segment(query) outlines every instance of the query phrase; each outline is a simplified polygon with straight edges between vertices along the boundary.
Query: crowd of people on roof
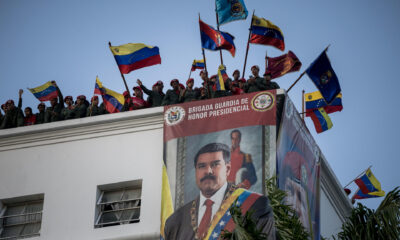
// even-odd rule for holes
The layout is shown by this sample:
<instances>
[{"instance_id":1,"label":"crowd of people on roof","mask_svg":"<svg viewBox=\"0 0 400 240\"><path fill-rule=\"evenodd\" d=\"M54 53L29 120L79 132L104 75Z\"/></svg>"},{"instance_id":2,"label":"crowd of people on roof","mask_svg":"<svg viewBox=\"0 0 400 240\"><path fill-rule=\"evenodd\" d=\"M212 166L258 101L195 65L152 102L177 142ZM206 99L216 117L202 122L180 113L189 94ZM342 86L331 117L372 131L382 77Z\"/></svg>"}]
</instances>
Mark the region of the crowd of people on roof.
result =
<instances>
[{"instance_id":1,"label":"crowd of people on roof","mask_svg":"<svg viewBox=\"0 0 400 240\"><path fill-rule=\"evenodd\" d=\"M172 88L163 93L164 85L162 81L157 81L149 90L138 78L137 82L138 86L133 87L133 96L132 98L127 90L123 94L125 100L122 111L128 111L151 107L162 106L206 99L223 97L279 88L278 84L271 81L271 73L267 71L262 78L259 74L260 68L256 65L251 67L252 76L247 81L243 78L240 78L240 70L235 70L232 75L233 79L229 78L225 81L225 90L218 90L216 82L218 77L215 75L209 77L205 70L200 71L200 76L203 81L201 88L194 88L194 79L191 78L186 81L186 87L176 79L171 80L170 84ZM9 100L0 106L4 114L0 111L0 129L4 129L52 122L64 120L81 118L100 115L109 113L103 103L99 104L99 99L96 95L91 98L90 104L84 95L77 96L75 103L71 95L64 98L55 81L51 82L57 88L58 97L51 98L49 108L42 102L37 106L38 112L34 115L31 107L26 107L22 112L22 98L23 90L19 89L19 97L18 104L16 107L13 100ZM147 95L147 100L144 99L143 92Z\"/></svg>"}]
</instances>

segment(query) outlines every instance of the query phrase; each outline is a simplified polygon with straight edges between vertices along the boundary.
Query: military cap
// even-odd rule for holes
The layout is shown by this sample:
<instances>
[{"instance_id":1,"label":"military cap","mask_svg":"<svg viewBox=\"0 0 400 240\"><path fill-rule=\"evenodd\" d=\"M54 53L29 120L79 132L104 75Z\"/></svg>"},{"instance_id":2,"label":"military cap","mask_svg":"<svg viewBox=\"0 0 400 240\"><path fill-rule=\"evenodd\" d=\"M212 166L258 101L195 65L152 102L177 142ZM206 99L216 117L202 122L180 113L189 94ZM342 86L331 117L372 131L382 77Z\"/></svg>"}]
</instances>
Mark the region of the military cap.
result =
<instances>
[{"instance_id":1,"label":"military cap","mask_svg":"<svg viewBox=\"0 0 400 240\"><path fill-rule=\"evenodd\" d=\"M189 82L194 82L194 79L193 78L189 78L186 82L187 85Z\"/></svg>"},{"instance_id":2,"label":"military cap","mask_svg":"<svg viewBox=\"0 0 400 240\"><path fill-rule=\"evenodd\" d=\"M271 75L272 74L271 71L267 70L264 74L263 76Z\"/></svg>"},{"instance_id":3,"label":"military cap","mask_svg":"<svg viewBox=\"0 0 400 240\"><path fill-rule=\"evenodd\" d=\"M65 103L68 98L70 100L73 101L73 97L71 96L67 96L64 98L64 101Z\"/></svg>"},{"instance_id":4,"label":"military cap","mask_svg":"<svg viewBox=\"0 0 400 240\"><path fill-rule=\"evenodd\" d=\"M172 81L171 79L170 85L172 86L173 83L176 82L179 84L179 80L177 79L173 79Z\"/></svg>"},{"instance_id":5,"label":"military cap","mask_svg":"<svg viewBox=\"0 0 400 240\"><path fill-rule=\"evenodd\" d=\"M81 95L77 96L77 99L86 100L86 97L84 95Z\"/></svg>"},{"instance_id":6,"label":"military cap","mask_svg":"<svg viewBox=\"0 0 400 240\"><path fill-rule=\"evenodd\" d=\"M259 70L259 66L258 65L254 65L251 67L251 71L253 68L257 68L255 69Z\"/></svg>"},{"instance_id":7,"label":"military cap","mask_svg":"<svg viewBox=\"0 0 400 240\"><path fill-rule=\"evenodd\" d=\"M141 91L142 93L142 90L140 86L135 86L134 88L133 86L133 91L135 91L137 89Z\"/></svg>"},{"instance_id":8,"label":"military cap","mask_svg":"<svg viewBox=\"0 0 400 240\"><path fill-rule=\"evenodd\" d=\"M45 107L45 104L42 102L38 104L37 108L39 108L41 106Z\"/></svg>"},{"instance_id":9,"label":"military cap","mask_svg":"<svg viewBox=\"0 0 400 240\"><path fill-rule=\"evenodd\" d=\"M98 96L96 95L91 98L91 102L95 101L93 100L98 100Z\"/></svg>"}]
</instances>

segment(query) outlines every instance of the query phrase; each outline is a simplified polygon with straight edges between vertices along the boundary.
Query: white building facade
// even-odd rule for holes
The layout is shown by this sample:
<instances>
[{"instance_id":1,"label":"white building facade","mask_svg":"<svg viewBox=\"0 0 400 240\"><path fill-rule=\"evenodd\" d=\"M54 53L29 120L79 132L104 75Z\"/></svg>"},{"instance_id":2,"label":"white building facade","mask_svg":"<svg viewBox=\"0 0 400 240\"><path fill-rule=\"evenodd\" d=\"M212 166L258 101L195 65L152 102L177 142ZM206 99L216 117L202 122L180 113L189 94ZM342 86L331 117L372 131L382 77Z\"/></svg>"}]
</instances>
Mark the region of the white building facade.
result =
<instances>
[{"instance_id":1,"label":"white building facade","mask_svg":"<svg viewBox=\"0 0 400 240\"><path fill-rule=\"evenodd\" d=\"M24 127L0 131L0 212L2 231L25 233L31 239L61 240L66 239L160 239L161 175L163 159L163 107L133 111ZM351 205L348 199L325 158L323 158L321 164L321 234L326 238L338 232L346 216L351 212ZM11 210L15 208L21 208L21 203L27 211L23 212L23 216L29 215L33 222L31 227L18 221L18 217L21 213L12 215ZM5 216L9 216L7 222Z\"/></svg>"}]
</instances>

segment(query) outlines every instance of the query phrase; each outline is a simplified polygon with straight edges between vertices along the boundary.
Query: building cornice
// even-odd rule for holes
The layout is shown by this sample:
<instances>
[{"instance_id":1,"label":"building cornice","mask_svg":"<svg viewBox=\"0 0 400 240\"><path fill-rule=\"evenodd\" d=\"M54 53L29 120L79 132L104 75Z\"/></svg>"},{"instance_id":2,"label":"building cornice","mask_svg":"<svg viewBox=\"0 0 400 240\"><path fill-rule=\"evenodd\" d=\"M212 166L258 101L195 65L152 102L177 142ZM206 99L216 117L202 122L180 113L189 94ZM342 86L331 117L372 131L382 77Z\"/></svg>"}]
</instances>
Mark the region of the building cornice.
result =
<instances>
[{"instance_id":1,"label":"building cornice","mask_svg":"<svg viewBox=\"0 0 400 240\"><path fill-rule=\"evenodd\" d=\"M321 165L320 163L321 169L320 177L321 183L321 190L324 191L326 196L342 222L345 222L347 217L350 215L352 209L352 205L349 199L340 183L333 172L328 162L321 153Z\"/></svg>"},{"instance_id":2,"label":"building cornice","mask_svg":"<svg viewBox=\"0 0 400 240\"><path fill-rule=\"evenodd\" d=\"M150 108L137 111L124 112L115 114L109 114L91 117L56 122L9 129L0 130L0 152L5 151L23 148L67 142L122 134L163 128L163 107L157 107L155 108Z\"/></svg>"}]
</instances>

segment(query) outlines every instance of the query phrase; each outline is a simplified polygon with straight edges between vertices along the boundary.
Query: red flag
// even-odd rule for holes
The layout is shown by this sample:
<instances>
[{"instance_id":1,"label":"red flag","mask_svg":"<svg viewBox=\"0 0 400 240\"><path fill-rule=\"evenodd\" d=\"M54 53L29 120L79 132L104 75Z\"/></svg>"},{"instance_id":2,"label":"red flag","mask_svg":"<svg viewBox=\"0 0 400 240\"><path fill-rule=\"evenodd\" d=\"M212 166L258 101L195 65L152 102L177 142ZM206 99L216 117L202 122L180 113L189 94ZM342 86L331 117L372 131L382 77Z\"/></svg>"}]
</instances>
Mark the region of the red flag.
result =
<instances>
[{"instance_id":1,"label":"red flag","mask_svg":"<svg viewBox=\"0 0 400 240\"><path fill-rule=\"evenodd\" d=\"M267 62L266 63L266 72L270 72L272 77L272 79L277 78L284 75L285 74L290 72L299 71L302 65L302 64L297 57L290 49L288 53L274 58L266 57Z\"/></svg>"}]
</instances>

